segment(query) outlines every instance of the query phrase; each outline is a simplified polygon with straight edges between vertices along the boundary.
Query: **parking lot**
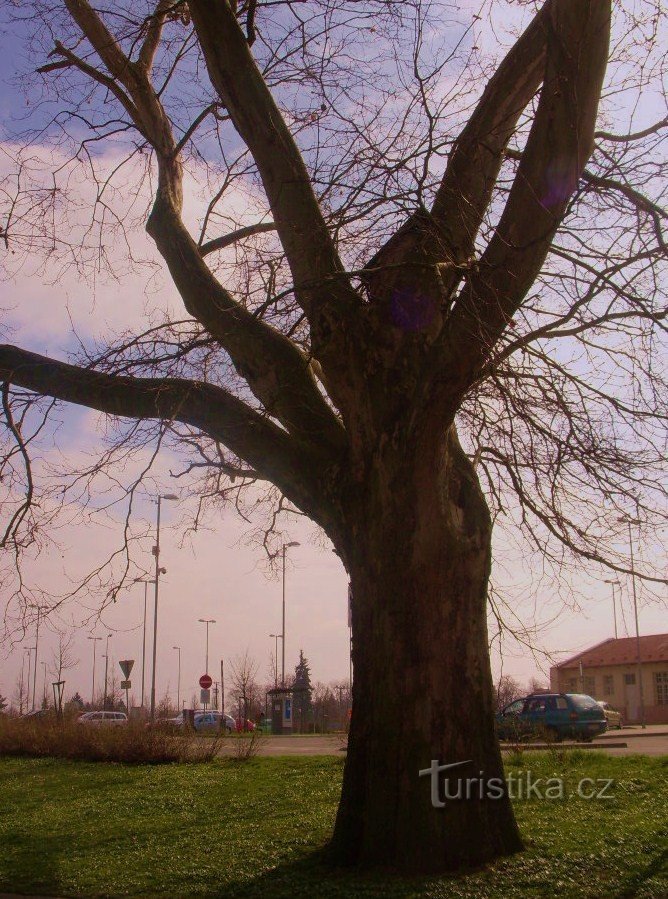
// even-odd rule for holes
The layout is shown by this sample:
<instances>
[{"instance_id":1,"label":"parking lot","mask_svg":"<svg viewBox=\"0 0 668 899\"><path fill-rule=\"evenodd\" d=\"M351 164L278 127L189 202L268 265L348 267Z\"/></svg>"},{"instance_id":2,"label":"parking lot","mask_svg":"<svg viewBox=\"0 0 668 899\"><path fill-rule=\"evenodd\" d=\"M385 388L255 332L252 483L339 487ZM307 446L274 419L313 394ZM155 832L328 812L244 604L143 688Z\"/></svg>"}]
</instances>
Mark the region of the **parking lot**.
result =
<instances>
[{"instance_id":1,"label":"parking lot","mask_svg":"<svg viewBox=\"0 0 668 899\"><path fill-rule=\"evenodd\" d=\"M584 747L601 749L612 755L622 755L641 754L653 756L668 755L668 725L650 725L644 731L639 727L627 727L619 731L611 731L594 740L592 744L566 743L558 744L560 748L574 747L579 748ZM318 755L340 755L345 752L346 742L345 736L341 734L324 735L263 736L258 753L263 756ZM226 755L231 753L232 747L227 743L220 753ZM627 746L618 746L624 742Z\"/></svg>"}]
</instances>

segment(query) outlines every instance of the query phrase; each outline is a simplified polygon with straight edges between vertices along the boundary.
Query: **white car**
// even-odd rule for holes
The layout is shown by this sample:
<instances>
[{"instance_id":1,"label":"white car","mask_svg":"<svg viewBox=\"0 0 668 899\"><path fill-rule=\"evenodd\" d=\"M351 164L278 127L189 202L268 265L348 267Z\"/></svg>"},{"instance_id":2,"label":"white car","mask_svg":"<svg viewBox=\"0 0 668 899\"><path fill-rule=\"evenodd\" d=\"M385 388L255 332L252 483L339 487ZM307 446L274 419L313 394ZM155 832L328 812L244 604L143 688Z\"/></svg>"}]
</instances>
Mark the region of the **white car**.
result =
<instances>
[{"instance_id":1,"label":"white car","mask_svg":"<svg viewBox=\"0 0 668 899\"><path fill-rule=\"evenodd\" d=\"M623 729L623 722L621 713L611 707L609 703L605 701L597 701L597 704L603 709L609 728L614 727L618 729Z\"/></svg>"},{"instance_id":2,"label":"white car","mask_svg":"<svg viewBox=\"0 0 668 899\"><path fill-rule=\"evenodd\" d=\"M121 712L101 711L92 711L82 715L77 719L78 723L93 726L120 726L127 725L128 721L127 715Z\"/></svg>"},{"instance_id":3,"label":"white car","mask_svg":"<svg viewBox=\"0 0 668 899\"><path fill-rule=\"evenodd\" d=\"M194 729L199 732L225 730L228 734L236 729L235 721L231 716L223 714L216 710L198 711L194 712ZM174 718L164 720L162 723L169 726L181 728L184 724L184 715L181 713Z\"/></svg>"}]
</instances>

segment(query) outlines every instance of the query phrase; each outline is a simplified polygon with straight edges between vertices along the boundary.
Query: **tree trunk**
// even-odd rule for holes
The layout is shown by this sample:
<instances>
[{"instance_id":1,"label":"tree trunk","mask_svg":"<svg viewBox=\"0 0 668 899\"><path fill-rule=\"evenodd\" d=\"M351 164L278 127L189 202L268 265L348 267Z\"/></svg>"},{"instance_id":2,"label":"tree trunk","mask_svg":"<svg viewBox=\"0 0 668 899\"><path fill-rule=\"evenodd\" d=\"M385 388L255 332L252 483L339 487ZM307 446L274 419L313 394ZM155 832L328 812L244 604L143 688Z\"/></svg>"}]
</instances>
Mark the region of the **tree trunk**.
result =
<instances>
[{"instance_id":1,"label":"tree trunk","mask_svg":"<svg viewBox=\"0 0 668 899\"><path fill-rule=\"evenodd\" d=\"M445 438L423 437L411 453L399 446L380 452L354 506L345 550L353 590L353 708L342 796L331 847L334 860L346 864L390 866L408 872L439 872L474 866L521 849L521 841L503 781L503 769L493 723L493 692L486 625L487 585L490 566L491 519L474 471L452 428ZM438 808L432 804L432 776L418 773L431 767L433 759L440 764L468 762L439 776ZM466 779L481 778L484 783L470 782L470 798L444 798L445 782L449 796L466 795ZM486 798L489 792L503 793L499 798ZM495 791L488 781L498 779Z\"/></svg>"}]
</instances>

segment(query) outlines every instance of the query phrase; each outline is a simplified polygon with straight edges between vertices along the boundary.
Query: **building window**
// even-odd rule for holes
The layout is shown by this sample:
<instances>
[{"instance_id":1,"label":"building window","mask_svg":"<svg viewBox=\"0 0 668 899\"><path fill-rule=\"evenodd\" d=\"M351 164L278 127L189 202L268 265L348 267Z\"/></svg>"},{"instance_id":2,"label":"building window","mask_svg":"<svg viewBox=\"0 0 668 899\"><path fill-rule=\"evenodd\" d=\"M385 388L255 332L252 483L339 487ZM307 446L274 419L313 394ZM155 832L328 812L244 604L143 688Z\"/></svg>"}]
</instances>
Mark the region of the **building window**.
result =
<instances>
[{"instance_id":1,"label":"building window","mask_svg":"<svg viewBox=\"0 0 668 899\"><path fill-rule=\"evenodd\" d=\"M603 675L603 692L604 696L614 696L614 679L613 675Z\"/></svg>"},{"instance_id":2,"label":"building window","mask_svg":"<svg viewBox=\"0 0 668 899\"><path fill-rule=\"evenodd\" d=\"M593 696L595 692L595 678L592 676L584 676L584 693Z\"/></svg>"},{"instance_id":3,"label":"building window","mask_svg":"<svg viewBox=\"0 0 668 899\"><path fill-rule=\"evenodd\" d=\"M657 705L668 705L668 671L664 672L656 672L654 676L655 682L656 695Z\"/></svg>"},{"instance_id":4,"label":"building window","mask_svg":"<svg viewBox=\"0 0 668 899\"><path fill-rule=\"evenodd\" d=\"M635 685L636 681L636 677L635 674L625 674L624 677L624 681L625 685L631 686Z\"/></svg>"}]
</instances>

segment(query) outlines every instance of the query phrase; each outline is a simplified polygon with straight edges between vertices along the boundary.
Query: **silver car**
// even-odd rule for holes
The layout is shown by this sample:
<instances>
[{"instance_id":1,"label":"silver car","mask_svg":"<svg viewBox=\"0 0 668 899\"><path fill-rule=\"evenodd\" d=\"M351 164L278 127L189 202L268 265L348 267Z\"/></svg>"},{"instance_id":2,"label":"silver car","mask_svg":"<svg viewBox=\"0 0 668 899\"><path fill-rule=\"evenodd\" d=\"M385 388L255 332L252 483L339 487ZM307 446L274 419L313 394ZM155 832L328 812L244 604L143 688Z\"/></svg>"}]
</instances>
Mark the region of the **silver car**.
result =
<instances>
[{"instance_id":1,"label":"silver car","mask_svg":"<svg viewBox=\"0 0 668 899\"><path fill-rule=\"evenodd\" d=\"M128 721L127 715L121 712L101 711L93 711L82 714L76 721L80 724L95 726L120 726L127 725Z\"/></svg>"}]
</instances>

